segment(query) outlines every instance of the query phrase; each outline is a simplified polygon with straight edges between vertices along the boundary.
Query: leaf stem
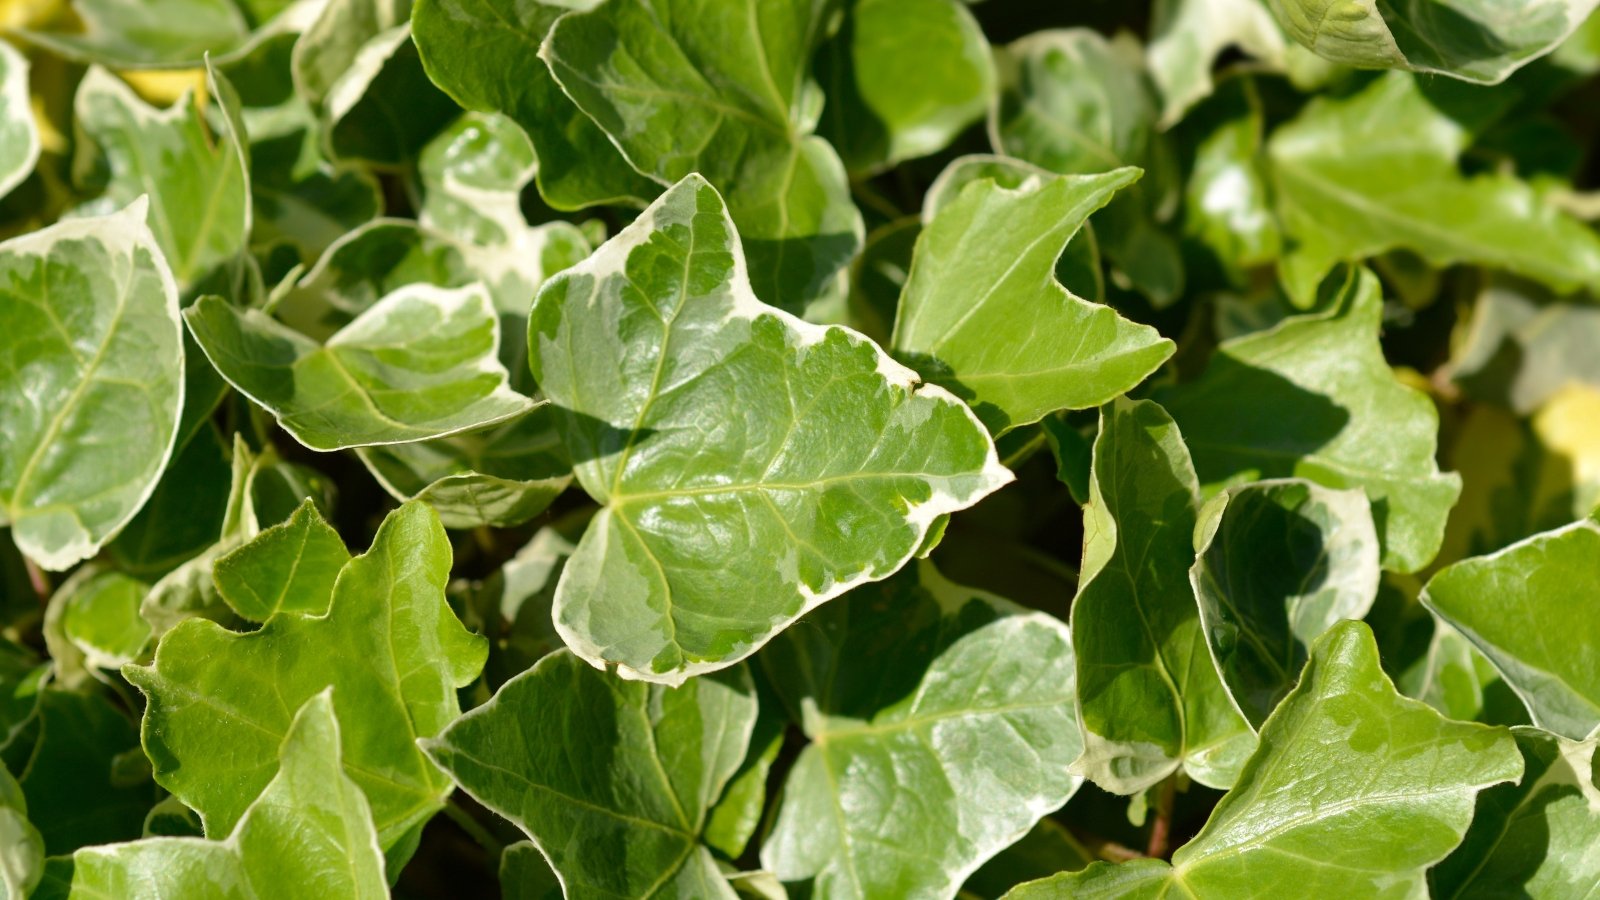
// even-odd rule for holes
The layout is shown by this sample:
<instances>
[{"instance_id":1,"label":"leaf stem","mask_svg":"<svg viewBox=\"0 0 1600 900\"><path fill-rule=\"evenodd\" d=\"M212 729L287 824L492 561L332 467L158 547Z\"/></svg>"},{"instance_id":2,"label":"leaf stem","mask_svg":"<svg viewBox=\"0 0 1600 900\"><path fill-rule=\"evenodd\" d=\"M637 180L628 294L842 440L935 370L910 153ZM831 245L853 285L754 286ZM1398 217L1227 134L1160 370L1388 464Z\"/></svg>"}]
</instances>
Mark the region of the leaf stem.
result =
<instances>
[{"instance_id":1,"label":"leaf stem","mask_svg":"<svg viewBox=\"0 0 1600 900\"><path fill-rule=\"evenodd\" d=\"M1154 808L1155 817L1152 823L1146 854L1152 858L1165 858L1169 848L1171 821L1176 789L1176 776L1170 776L1161 783Z\"/></svg>"},{"instance_id":2,"label":"leaf stem","mask_svg":"<svg viewBox=\"0 0 1600 900\"><path fill-rule=\"evenodd\" d=\"M492 860L498 860L505 848L504 844L496 838L469 812L453 802L446 802L443 812L449 818L490 855Z\"/></svg>"}]
</instances>

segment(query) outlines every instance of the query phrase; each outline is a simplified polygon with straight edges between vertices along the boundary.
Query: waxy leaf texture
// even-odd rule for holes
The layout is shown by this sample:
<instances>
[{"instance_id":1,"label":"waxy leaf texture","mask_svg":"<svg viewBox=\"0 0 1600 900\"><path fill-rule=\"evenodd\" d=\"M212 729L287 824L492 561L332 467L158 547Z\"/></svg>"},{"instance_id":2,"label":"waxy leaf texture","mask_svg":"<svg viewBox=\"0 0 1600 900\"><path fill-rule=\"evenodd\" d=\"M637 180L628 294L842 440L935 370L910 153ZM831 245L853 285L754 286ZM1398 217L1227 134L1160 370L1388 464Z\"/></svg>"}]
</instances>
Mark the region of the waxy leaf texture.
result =
<instances>
[{"instance_id":1,"label":"waxy leaf texture","mask_svg":"<svg viewBox=\"0 0 1600 900\"><path fill-rule=\"evenodd\" d=\"M1594 0L0 0L0 900L503 897L514 900L1600 899L1600 4Z\"/></svg>"}]
</instances>

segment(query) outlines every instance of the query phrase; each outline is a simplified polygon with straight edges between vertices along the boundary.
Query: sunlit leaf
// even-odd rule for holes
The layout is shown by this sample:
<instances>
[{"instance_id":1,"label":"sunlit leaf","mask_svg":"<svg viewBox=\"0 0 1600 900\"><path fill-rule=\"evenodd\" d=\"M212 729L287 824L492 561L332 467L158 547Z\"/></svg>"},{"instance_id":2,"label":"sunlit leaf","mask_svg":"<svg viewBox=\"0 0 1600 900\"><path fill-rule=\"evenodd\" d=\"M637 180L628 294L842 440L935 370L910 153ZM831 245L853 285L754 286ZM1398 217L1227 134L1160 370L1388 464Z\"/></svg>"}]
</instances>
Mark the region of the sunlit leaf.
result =
<instances>
[{"instance_id":1,"label":"sunlit leaf","mask_svg":"<svg viewBox=\"0 0 1600 900\"><path fill-rule=\"evenodd\" d=\"M502 687L491 701L464 715L427 746L430 754L466 792L522 829L552 864L568 896L676 896L731 899L734 894L701 837L709 809L743 759L756 715L756 698L749 674L743 666L692 680L677 688L626 681L595 669L567 651L557 651Z\"/></svg>"},{"instance_id":2,"label":"sunlit leaf","mask_svg":"<svg viewBox=\"0 0 1600 900\"><path fill-rule=\"evenodd\" d=\"M1584 599L1600 589L1600 524L1586 520L1526 539L1497 553L1460 562L1441 570L1428 583L1421 601L1452 627L1464 634L1493 664L1526 705L1536 725L1574 740L1586 738L1600 723L1600 622L1586 612Z\"/></svg>"},{"instance_id":3,"label":"sunlit leaf","mask_svg":"<svg viewBox=\"0 0 1600 900\"><path fill-rule=\"evenodd\" d=\"M1361 624L1346 621L1319 638L1299 683L1262 728L1259 748L1198 835L1174 853L1171 861L1139 860L1118 865L1098 861L1083 870L1024 885L1006 896L1019 900L1043 898L1151 898L1180 895L1202 899L1294 895L1369 896L1375 888L1396 896L1424 896L1424 871L1455 849L1472 820L1474 799L1483 789L1520 778L1524 766L1508 730L1450 721L1423 704L1399 696L1382 671L1372 634Z\"/></svg>"},{"instance_id":4,"label":"sunlit leaf","mask_svg":"<svg viewBox=\"0 0 1600 900\"><path fill-rule=\"evenodd\" d=\"M196 895L232 898L250 898L271 895L310 895L351 898L387 898L384 865L368 804L359 786L341 769L341 730L328 690L310 697L294 716L279 748L277 772L224 840L189 837L158 837L76 852L71 884L74 895L160 899Z\"/></svg>"},{"instance_id":5,"label":"sunlit leaf","mask_svg":"<svg viewBox=\"0 0 1600 900\"><path fill-rule=\"evenodd\" d=\"M482 286L450 290L414 284L395 291L370 307L321 345L256 310L240 310L218 297L204 297L184 313L192 333L213 363L235 388L274 414L284 429L306 446L319 450L427 440L503 421L530 409L530 402L507 387L506 372L495 357L499 340L498 321Z\"/></svg>"},{"instance_id":6,"label":"sunlit leaf","mask_svg":"<svg viewBox=\"0 0 1600 900\"><path fill-rule=\"evenodd\" d=\"M1083 748L1071 702L1074 691L1073 656L1066 627L1057 619L945 580L926 562L914 570L857 591L792 627L759 657L771 681L810 740L788 774L776 820L762 850L762 863L785 882L804 882L817 896L862 898L892 896L952 897L970 872L1072 796L1080 782L1067 769Z\"/></svg>"},{"instance_id":7,"label":"sunlit leaf","mask_svg":"<svg viewBox=\"0 0 1600 900\"><path fill-rule=\"evenodd\" d=\"M1406 0L1392 3L1327 0L1268 0L1287 33L1295 40L1336 63L1369 68L1394 68L1446 75L1481 84L1495 84L1532 59L1550 51L1584 21L1596 6L1595 0Z\"/></svg>"},{"instance_id":8,"label":"sunlit leaf","mask_svg":"<svg viewBox=\"0 0 1600 900\"><path fill-rule=\"evenodd\" d=\"M562 576L555 600L556 625L573 651L596 664L613 663L628 675L675 684L742 659L803 613L858 584L886 577L911 558L941 515L964 508L1009 480L980 424L965 406L938 387L923 385L864 338L841 328L811 326L757 301L747 282L740 240L714 188L690 175L590 258L544 285L531 313L529 346L535 379L556 408L556 422L583 488L601 505ZM706 419L712 408L739 414Z\"/></svg>"},{"instance_id":9,"label":"sunlit leaf","mask_svg":"<svg viewBox=\"0 0 1600 900\"><path fill-rule=\"evenodd\" d=\"M47 568L61 570L91 555L126 524L150 496L175 444L183 398L183 353L176 284L146 221L147 204L142 200L109 217L71 220L0 244L0 333L13 336L0 352L0 432L6 436L0 459L0 514L21 551ZM90 432L104 436L89 442Z\"/></svg>"},{"instance_id":10,"label":"sunlit leaf","mask_svg":"<svg viewBox=\"0 0 1600 900\"><path fill-rule=\"evenodd\" d=\"M1136 793L1181 769L1191 778L1214 787L1229 787L1255 744L1251 729L1234 705L1212 660L1188 573L1195 558L1193 543L1199 507L1199 486L1182 436L1167 413L1152 402L1119 400L1102 409L1100 431L1094 445L1089 501L1084 510L1084 559L1078 592L1071 609L1072 640L1077 656L1078 712L1084 728L1085 751L1074 768L1110 792Z\"/></svg>"},{"instance_id":11,"label":"sunlit leaf","mask_svg":"<svg viewBox=\"0 0 1600 900\"><path fill-rule=\"evenodd\" d=\"M1137 176L1136 170L1121 169L1099 176L1028 175L1015 187L984 179L971 182L939 207L919 236L894 331L893 350L931 383L939 384L969 403L994 434L1036 421L1056 409L1095 407L1136 386L1170 356L1174 347L1151 328L1128 322L1111 309L1074 296L1055 280L1056 260L1089 216Z\"/></svg>"},{"instance_id":12,"label":"sunlit leaf","mask_svg":"<svg viewBox=\"0 0 1600 900\"><path fill-rule=\"evenodd\" d=\"M1299 477L1336 489L1361 487L1373 504L1384 568L1412 572L1426 565L1438 550L1447 513L1460 492L1459 476L1440 473L1435 458L1437 417L1430 400L1394 379L1378 343L1382 306L1377 278L1358 269L1332 282L1320 312L1289 318L1270 329L1222 342L1199 379L1158 395L1184 433L1202 484L1212 487L1269 477Z\"/></svg>"},{"instance_id":13,"label":"sunlit leaf","mask_svg":"<svg viewBox=\"0 0 1600 900\"><path fill-rule=\"evenodd\" d=\"M125 668L125 674L148 698L142 735L159 783L200 813L210 836L229 833L278 770L278 746L290 729L293 708L332 685L342 727L345 771L368 797L381 843L397 863L408 856L422 824L439 808L450 789L449 779L420 752L414 740L435 735L459 714L456 690L477 677L485 656L484 640L465 631L445 602L444 591L451 559L450 545L436 517L425 505L405 504L385 520L369 552L353 559L341 570L325 615L279 612L258 631L240 635L205 619L187 619L163 637L151 666Z\"/></svg>"},{"instance_id":14,"label":"sunlit leaf","mask_svg":"<svg viewBox=\"0 0 1600 900\"><path fill-rule=\"evenodd\" d=\"M1362 618L1372 606L1379 588L1379 547L1368 500L1361 490L1334 491L1301 479L1260 481L1223 492L1202 510L1195 535L1196 559L1190 574L1212 658L1239 710L1258 728L1293 686L1315 639L1340 620Z\"/></svg>"}]
</instances>

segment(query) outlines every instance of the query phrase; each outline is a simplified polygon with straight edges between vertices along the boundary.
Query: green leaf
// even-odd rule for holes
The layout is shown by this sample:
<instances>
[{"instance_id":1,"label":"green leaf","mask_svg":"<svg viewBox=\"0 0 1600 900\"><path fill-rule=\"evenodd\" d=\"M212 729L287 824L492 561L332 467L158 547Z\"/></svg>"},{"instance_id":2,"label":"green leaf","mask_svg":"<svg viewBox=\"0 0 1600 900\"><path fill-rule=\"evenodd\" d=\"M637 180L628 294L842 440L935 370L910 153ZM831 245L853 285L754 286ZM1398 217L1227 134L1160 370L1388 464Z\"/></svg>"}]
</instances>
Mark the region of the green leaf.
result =
<instances>
[{"instance_id":1,"label":"green leaf","mask_svg":"<svg viewBox=\"0 0 1600 900\"><path fill-rule=\"evenodd\" d=\"M117 0L72 0L70 5L81 28L81 32L25 30L21 33L27 40L73 60L119 67L146 68L176 68L200 65L206 53L221 54L237 48L250 34L250 23L235 0L143 0L134 4Z\"/></svg>"},{"instance_id":2,"label":"green leaf","mask_svg":"<svg viewBox=\"0 0 1600 900\"><path fill-rule=\"evenodd\" d=\"M225 841L188 837L156 837L108 847L89 847L74 854L72 893L133 899L190 896L249 898L272 895L387 898L384 866L366 797L341 768L341 733L330 691L325 690L306 701L293 718L279 748L277 773L247 809Z\"/></svg>"},{"instance_id":3,"label":"green leaf","mask_svg":"<svg viewBox=\"0 0 1600 900\"><path fill-rule=\"evenodd\" d=\"M1580 896L1600 881L1600 790L1595 783L1595 736L1579 743L1526 726L1512 729L1525 765L1520 784L1495 786L1481 793L1472 825L1457 851L1428 873L1431 897L1447 900L1464 897L1516 895L1534 897Z\"/></svg>"},{"instance_id":4,"label":"green leaf","mask_svg":"<svg viewBox=\"0 0 1600 900\"><path fill-rule=\"evenodd\" d=\"M819 131L836 148L851 173L871 172L941 150L967 127L982 119L995 93L995 76L990 47L972 13L959 0L858 0L851 7L839 34L820 48L818 67L828 96Z\"/></svg>"},{"instance_id":5,"label":"green leaf","mask_svg":"<svg viewBox=\"0 0 1600 900\"><path fill-rule=\"evenodd\" d=\"M351 68L345 71L329 92L323 110L327 146L332 158L387 167L405 166L413 162L426 144L459 113L459 107L429 81L411 35L409 22L382 32L363 45Z\"/></svg>"},{"instance_id":6,"label":"green leaf","mask_svg":"<svg viewBox=\"0 0 1600 900\"><path fill-rule=\"evenodd\" d=\"M229 457L215 428L204 420L176 450L148 502L107 547L121 568L136 576L157 580L218 541L225 516L231 473ZM196 345L185 349L185 366L198 365L215 372ZM185 412L196 397L191 386L185 388Z\"/></svg>"},{"instance_id":7,"label":"green leaf","mask_svg":"<svg viewBox=\"0 0 1600 900\"><path fill-rule=\"evenodd\" d=\"M774 825L762 848L762 863L786 883L803 882L818 896L848 898L903 896L952 897L968 875L1073 795L1082 780L1067 773L1083 746L1074 712L1073 654L1066 625L1044 613L1027 613L1008 601L948 582L924 561L915 569L829 605L788 631L759 657L767 673L810 741L790 770Z\"/></svg>"},{"instance_id":8,"label":"green leaf","mask_svg":"<svg viewBox=\"0 0 1600 900\"><path fill-rule=\"evenodd\" d=\"M1147 58L1150 75L1162 100L1160 124L1168 127L1179 121L1191 107L1212 93L1212 70L1219 56L1232 46L1270 68L1282 68L1287 47L1284 34L1262 0L1162 0L1155 5Z\"/></svg>"},{"instance_id":9,"label":"green leaf","mask_svg":"<svg viewBox=\"0 0 1600 900\"><path fill-rule=\"evenodd\" d=\"M28 59L8 44L0 43L0 197L3 197L31 174L39 158L41 147L40 136L29 99L29 66Z\"/></svg>"},{"instance_id":10,"label":"green leaf","mask_svg":"<svg viewBox=\"0 0 1600 900\"><path fill-rule=\"evenodd\" d=\"M425 147L418 163L418 175L424 191L418 219L422 225L471 245L505 246L518 243L530 229L519 204L522 188L537 174L538 162L526 133L508 117L494 114L466 113Z\"/></svg>"},{"instance_id":11,"label":"green leaf","mask_svg":"<svg viewBox=\"0 0 1600 900\"><path fill-rule=\"evenodd\" d=\"M1292 38L1327 59L1346 65L1367 68L1391 68L1445 75L1480 84L1496 84L1533 59L1548 52L1574 31L1596 7L1595 0L1404 0L1398 2L1317 0L1268 0L1279 21Z\"/></svg>"},{"instance_id":12,"label":"green leaf","mask_svg":"<svg viewBox=\"0 0 1600 900\"><path fill-rule=\"evenodd\" d=\"M252 452L242 436L236 433L230 463L230 484L226 497L221 530L215 541L200 553L175 568L157 581L141 605L141 614L159 638L185 618L195 615L224 619L228 608L217 592L212 567L217 559L256 535L262 526L254 501L255 480L276 460L276 453L269 447L259 456Z\"/></svg>"},{"instance_id":13,"label":"green leaf","mask_svg":"<svg viewBox=\"0 0 1600 900\"><path fill-rule=\"evenodd\" d=\"M1185 435L1202 483L1209 489L1262 478L1299 477L1335 489L1362 487L1373 504L1385 569L1416 572L1432 559L1440 545L1446 516L1461 490L1459 475L1440 473L1435 459L1437 415L1429 399L1394 379L1377 340L1383 310L1378 280L1367 270L1355 270L1329 283L1334 290L1319 312L1290 318L1269 329L1222 342L1199 379L1158 394Z\"/></svg>"},{"instance_id":14,"label":"green leaf","mask_svg":"<svg viewBox=\"0 0 1600 900\"><path fill-rule=\"evenodd\" d=\"M862 242L863 222L850 197L848 179L838 155L827 142L811 134L821 105L821 93L809 77L811 53L826 27L827 5L808 0L787 0L751 6L704 9L694 0L671 0L657 5L640 0L611 0L588 11L569 13L557 21L539 52L562 88L607 134L636 169L667 186L697 172L722 192L745 244L754 293L764 301L798 315L842 286L834 283Z\"/></svg>"},{"instance_id":15,"label":"green leaf","mask_svg":"<svg viewBox=\"0 0 1600 900\"><path fill-rule=\"evenodd\" d=\"M557 651L505 684L492 700L458 719L435 740L424 742L432 756L470 796L511 821L530 836L556 872L568 897L592 896L733 898L733 893L701 838L711 806L743 760L757 713L754 688L744 666L693 680L678 689L627 681L595 669L567 651Z\"/></svg>"},{"instance_id":16,"label":"green leaf","mask_svg":"<svg viewBox=\"0 0 1600 900\"><path fill-rule=\"evenodd\" d=\"M1143 163L1149 151L1155 120L1154 101L1138 62L1123 44L1115 44L1089 29L1039 31L996 52L1001 82L999 101L992 109L988 125L994 150L1062 174L1091 174Z\"/></svg>"},{"instance_id":17,"label":"green leaf","mask_svg":"<svg viewBox=\"0 0 1600 900\"><path fill-rule=\"evenodd\" d=\"M456 690L476 678L484 662L485 641L462 628L443 597L451 560L449 542L435 515L424 505L406 504L385 519L368 553L351 560L340 573L325 616L280 611L258 631L239 635L205 619L187 619L163 637L151 667L128 667L123 674L148 697L142 735L159 783L200 813L208 834L229 833L277 770L278 744L290 730L291 710L331 685L343 725L344 769L368 797L382 846L400 849L442 804L450 789L449 780L420 752L414 740L436 734L459 714Z\"/></svg>"},{"instance_id":18,"label":"green leaf","mask_svg":"<svg viewBox=\"0 0 1600 900\"><path fill-rule=\"evenodd\" d=\"M1014 187L986 179L970 182L934 212L919 237L895 324L893 350L930 382L945 387L969 404L994 434L1035 422L1054 410L1095 407L1138 385L1172 355L1174 346L1152 328L1127 321L1111 309L1071 295L1055 278L1056 261L1088 217L1139 176L1137 170L1124 168L1099 176L1029 175ZM936 186L929 194L951 196Z\"/></svg>"},{"instance_id":19,"label":"green leaf","mask_svg":"<svg viewBox=\"0 0 1600 900\"><path fill-rule=\"evenodd\" d=\"M239 616L252 622L266 622L279 612L325 615L331 601L338 574L351 558L337 532L323 520L310 499L303 501L287 521L275 525L217 559L212 568L218 593Z\"/></svg>"},{"instance_id":20,"label":"green leaf","mask_svg":"<svg viewBox=\"0 0 1600 900\"><path fill-rule=\"evenodd\" d=\"M221 127L213 132L187 92L165 111L148 105L121 79L97 66L91 68L78 89L75 101L76 120L111 169L104 194L87 208L100 213L125 206L144 194L150 198L149 225L179 284L185 291L219 266L233 259L245 245L251 219L248 167L233 89L214 71L208 72L210 92L220 106ZM91 161L81 149L76 166L80 182L86 180Z\"/></svg>"},{"instance_id":21,"label":"green leaf","mask_svg":"<svg viewBox=\"0 0 1600 900\"><path fill-rule=\"evenodd\" d=\"M43 632L55 669L55 682L72 687L82 686L89 677L105 677L93 670L117 670L123 665L137 661L152 637L151 627L140 617L140 606L150 586L128 575L91 564L81 568L52 595L44 620Z\"/></svg>"},{"instance_id":22,"label":"green leaf","mask_svg":"<svg viewBox=\"0 0 1600 900\"><path fill-rule=\"evenodd\" d=\"M1298 478L1258 482L1224 491L1203 508L1195 534L1196 558L1189 572L1211 656L1234 702L1254 728L1259 726L1293 686L1313 644L1322 633L1341 620L1362 618L1372 607L1379 588L1379 545L1367 497L1358 489L1335 491Z\"/></svg>"},{"instance_id":23,"label":"green leaf","mask_svg":"<svg viewBox=\"0 0 1600 900\"><path fill-rule=\"evenodd\" d=\"M134 724L104 696L89 690L79 692L52 686L40 690L32 724L38 731L20 765L10 762L26 797L30 820L42 836L47 855L69 854L80 847L135 839L140 835L145 814L157 797L150 780L148 765L138 753L138 736Z\"/></svg>"},{"instance_id":24,"label":"green leaf","mask_svg":"<svg viewBox=\"0 0 1600 900\"><path fill-rule=\"evenodd\" d=\"M595 664L616 664L626 675L673 684L742 659L807 611L859 584L888 576L912 557L941 516L970 505L1011 479L970 409L936 386L922 384L863 337L841 328L809 325L757 301L748 284L740 240L714 188L690 175L583 263L555 277L542 288L531 313L529 345L534 377L556 408L556 421L583 487L601 506L564 573L554 602L557 627L573 651ZM709 410L738 411L738 416L705 418Z\"/></svg>"},{"instance_id":25,"label":"green leaf","mask_svg":"<svg viewBox=\"0 0 1600 900\"><path fill-rule=\"evenodd\" d=\"M658 185L632 168L602 129L566 96L537 54L556 19L575 8L592 8L594 0L571 3L546 3L539 0L417 0L412 17L414 36L430 79L466 109L504 113L525 129L536 148L539 164L536 181L541 195L554 209L573 210L597 204L620 204L642 207L661 190Z\"/></svg>"},{"instance_id":26,"label":"green leaf","mask_svg":"<svg viewBox=\"0 0 1600 900\"><path fill-rule=\"evenodd\" d=\"M1214 98L1197 108L1183 128L1196 131L1193 166L1184 193L1185 231L1210 248L1236 285L1250 284L1249 269L1274 264L1282 252L1283 240L1266 180L1264 147L1265 113L1253 79L1235 78L1225 83Z\"/></svg>"},{"instance_id":27,"label":"green leaf","mask_svg":"<svg viewBox=\"0 0 1600 900\"><path fill-rule=\"evenodd\" d=\"M1059 822L1049 817L1041 820L1023 838L1003 850L970 876L958 896L965 898L998 898L1010 889L1025 882L1047 877L1062 871L1074 871L1084 868L1097 858Z\"/></svg>"},{"instance_id":28,"label":"green leaf","mask_svg":"<svg viewBox=\"0 0 1600 900\"><path fill-rule=\"evenodd\" d=\"M367 64L361 57L363 49L375 38L407 23L411 5L410 0L333 0L321 5L320 11L294 42L289 66L295 91L313 105L322 104L351 70Z\"/></svg>"},{"instance_id":29,"label":"green leaf","mask_svg":"<svg viewBox=\"0 0 1600 900\"><path fill-rule=\"evenodd\" d=\"M502 896L506 900L562 900L564 895L558 878L536 846L528 841L520 841L506 847L501 855L498 873Z\"/></svg>"},{"instance_id":30,"label":"green leaf","mask_svg":"<svg viewBox=\"0 0 1600 900\"><path fill-rule=\"evenodd\" d=\"M183 354L176 285L145 219L147 204L142 200L111 216L72 220L0 243L0 333L31 336L30 340L9 342L0 357L8 388L0 394L0 432L7 436L0 454L0 522L8 524L19 549L47 569L61 570L93 554L128 522L150 496L173 449L183 400Z\"/></svg>"},{"instance_id":31,"label":"green leaf","mask_svg":"<svg viewBox=\"0 0 1600 900\"><path fill-rule=\"evenodd\" d=\"M576 547L560 530L548 526L541 529L509 560L481 583L472 585L466 590L464 607L468 626L491 637L490 652L485 668L484 685L493 691L514 676L528 669L542 657L564 646L554 627L551 608L560 573Z\"/></svg>"},{"instance_id":32,"label":"green leaf","mask_svg":"<svg viewBox=\"0 0 1600 900\"><path fill-rule=\"evenodd\" d=\"M509 528L523 523L544 511L571 483L571 467L554 426L551 405L542 403L529 412L502 425L435 440L360 449L357 454L385 489L399 500L420 499L434 508L447 528L469 528L485 525Z\"/></svg>"},{"instance_id":33,"label":"green leaf","mask_svg":"<svg viewBox=\"0 0 1600 900\"><path fill-rule=\"evenodd\" d=\"M238 89L244 104L242 112L250 139L251 183L254 218L251 239L256 248L290 244L307 264L342 235L377 216L384 205L380 187L371 173L347 163L333 164L326 158L321 141L323 126L311 104L296 88L293 76L293 55L302 42L299 34L285 33L261 42L250 53L232 61L224 70ZM311 15L330 9L313 4L296 6L298 12ZM335 6L366 8L371 4L346 2Z\"/></svg>"},{"instance_id":34,"label":"green leaf","mask_svg":"<svg viewBox=\"0 0 1600 900\"><path fill-rule=\"evenodd\" d=\"M1173 854L1172 861L1140 860L1120 865L1098 862L1083 870L1024 885L1006 896L1013 899L1187 896L1197 898L1300 896L1425 896L1424 871L1456 847L1472 820L1474 795L1493 785L1519 778L1523 763L1506 729L1449 721L1425 705L1398 695L1382 670L1372 633L1361 623L1344 622L1320 637L1299 683L1263 726L1259 748L1199 834Z\"/></svg>"},{"instance_id":35,"label":"green leaf","mask_svg":"<svg viewBox=\"0 0 1600 900\"><path fill-rule=\"evenodd\" d=\"M1452 380L1474 398L1502 405L1521 415L1529 415L1568 383L1579 382L1600 386L1600 356L1590 351L1600 339L1600 306L1585 297L1558 298L1534 285L1516 279L1497 278L1483 289L1474 305L1465 339L1452 355L1449 371Z\"/></svg>"},{"instance_id":36,"label":"green leaf","mask_svg":"<svg viewBox=\"0 0 1600 900\"><path fill-rule=\"evenodd\" d=\"M1503 725L1526 724L1529 720L1526 709L1485 656L1476 649L1459 631L1436 619L1426 654L1396 680L1403 693L1427 703L1449 718Z\"/></svg>"},{"instance_id":37,"label":"green leaf","mask_svg":"<svg viewBox=\"0 0 1600 900\"><path fill-rule=\"evenodd\" d=\"M186 321L205 354L234 387L275 415L280 425L305 446L321 451L423 440L477 428L514 417L530 408L532 403L508 388L506 371L494 357L499 343L498 319L482 286L450 290L417 284L400 288L370 307L321 345L255 310L240 310L218 297L205 297L184 312Z\"/></svg>"},{"instance_id":38,"label":"green leaf","mask_svg":"<svg viewBox=\"0 0 1600 900\"><path fill-rule=\"evenodd\" d=\"M1296 119L1276 130L1268 143L1274 187L1284 228L1296 248L1282 263L1292 296L1303 301L1336 261L1364 259L1398 247L1412 250L1436 266L1462 262L1502 269L1541 281L1559 290L1600 285L1600 235L1542 198L1531 186L1512 175L1492 172L1466 178L1458 169L1458 158L1473 140L1469 130L1430 102L1413 76L1391 72L1346 98L1316 97Z\"/></svg>"},{"instance_id":39,"label":"green leaf","mask_svg":"<svg viewBox=\"0 0 1600 900\"><path fill-rule=\"evenodd\" d=\"M993 150L1060 174L1099 174L1127 166L1144 166L1150 173L1146 183L1125 192L1095 220L1100 247L1123 276L1160 308L1180 297L1184 278L1176 244L1155 222L1169 214L1162 196L1169 191L1166 152L1156 132L1156 101L1137 49L1126 38L1110 41L1090 29L1076 28L1036 32L996 52L1000 81L999 99L991 108L987 127Z\"/></svg>"},{"instance_id":40,"label":"green leaf","mask_svg":"<svg viewBox=\"0 0 1600 900\"><path fill-rule=\"evenodd\" d=\"M1090 496L1084 512L1084 552L1078 592L1070 612L1076 660L1078 713L1085 733L1085 753L1073 767L1102 787L1119 794L1134 794L1181 770L1190 778L1212 787L1229 787L1255 744L1253 733L1234 705L1212 662L1188 573L1195 558L1192 542L1197 523L1200 489L1182 437L1169 415L1153 402L1119 399L1102 409L1100 430L1094 444Z\"/></svg>"},{"instance_id":41,"label":"green leaf","mask_svg":"<svg viewBox=\"0 0 1600 900\"><path fill-rule=\"evenodd\" d=\"M1455 563L1435 574L1422 594L1422 603L1473 643L1491 662L1526 705L1536 725L1568 738L1581 741L1600 725L1600 657L1593 649L1600 646L1600 621L1587 613L1584 599L1600 591L1600 523L1586 520L1526 539L1496 553Z\"/></svg>"},{"instance_id":42,"label":"green leaf","mask_svg":"<svg viewBox=\"0 0 1600 900\"><path fill-rule=\"evenodd\" d=\"M16 780L0 765L0 897L4 900L20 900L29 896L42 877L44 865L44 844L39 832L28 820L25 795Z\"/></svg>"}]
</instances>

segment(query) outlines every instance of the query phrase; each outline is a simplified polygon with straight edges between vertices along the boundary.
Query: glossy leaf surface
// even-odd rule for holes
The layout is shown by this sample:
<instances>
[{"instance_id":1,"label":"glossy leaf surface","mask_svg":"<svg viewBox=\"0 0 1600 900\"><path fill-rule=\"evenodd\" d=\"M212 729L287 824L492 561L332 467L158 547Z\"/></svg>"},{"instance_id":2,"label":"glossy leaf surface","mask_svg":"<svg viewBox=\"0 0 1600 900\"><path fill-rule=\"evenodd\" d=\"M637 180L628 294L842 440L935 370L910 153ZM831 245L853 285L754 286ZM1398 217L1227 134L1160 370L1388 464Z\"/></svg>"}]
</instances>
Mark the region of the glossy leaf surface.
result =
<instances>
[{"instance_id":1,"label":"glossy leaf surface","mask_svg":"<svg viewBox=\"0 0 1600 900\"><path fill-rule=\"evenodd\" d=\"M531 313L529 344L535 378L556 408L556 422L583 488L601 505L562 576L555 600L556 625L573 651L596 664L616 663L627 675L676 684L693 674L722 668L750 654L791 620L858 584L888 576L912 557L938 516L967 506L1009 480L980 424L964 405L936 386L918 386L915 377L853 331L809 325L755 300L746 277L740 240L714 188L691 175L589 259L545 284ZM737 410L737 417L706 420L706 409ZM708 568L703 561L712 552L725 564Z\"/></svg>"}]
</instances>

